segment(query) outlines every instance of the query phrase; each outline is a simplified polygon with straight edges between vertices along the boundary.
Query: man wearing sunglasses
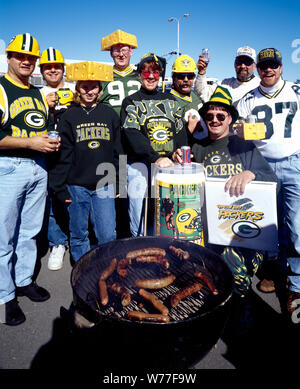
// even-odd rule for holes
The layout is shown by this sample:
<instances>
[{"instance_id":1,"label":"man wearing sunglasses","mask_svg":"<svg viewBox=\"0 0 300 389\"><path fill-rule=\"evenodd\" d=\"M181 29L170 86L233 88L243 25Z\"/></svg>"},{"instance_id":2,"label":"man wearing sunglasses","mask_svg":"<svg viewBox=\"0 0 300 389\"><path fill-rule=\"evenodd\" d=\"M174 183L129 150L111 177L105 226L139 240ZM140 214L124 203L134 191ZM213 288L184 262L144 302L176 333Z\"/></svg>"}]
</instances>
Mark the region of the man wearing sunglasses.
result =
<instances>
[{"instance_id":1,"label":"man wearing sunglasses","mask_svg":"<svg viewBox=\"0 0 300 389\"><path fill-rule=\"evenodd\" d=\"M248 46L238 48L234 64L236 74L236 77L227 78L222 80L219 84L225 87L230 91L234 105L236 106L237 102L247 93L258 86L260 81L258 77L254 75L256 54L255 50ZM205 62L203 55L200 55L197 63L198 73L195 82L195 90L203 101L208 101L216 88L216 85L208 85L206 77L206 71L208 66L208 62Z\"/></svg>"},{"instance_id":2,"label":"man wearing sunglasses","mask_svg":"<svg viewBox=\"0 0 300 389\"><path fill-rule=\"evenodd\" d=\"M190 114L195 115L200 121L200 116L198 112L199 108L202 106L203 102L199 96L194 92L193 88L195 77L195 73L197 69L194 59L187 55L180 55L175 61L173 65L172 72L172 78L173 84L170 93L175 96L176 99L179 103L183 110L183 116L186 123L187 123ZM207 130L204 125L205 131L201 130L196 132L199 139L207 136Z\"/></svg>"},{"instance_id":3,"label":"man wearing sunglasses","mask_svg":"<svg viewBox=\"0 0 300 389\"><path fill-rule=\"evenodd\" d=\"M237 109L232 104L232 99L228 89L218 86L209 101L200 108L199 113L204 120L210 135L205 139L200 140L190 137L190 142L193 157L195 162L203 163L208 177L226 178L225 191L229 191L231 196L239 196L244 193L246 185L253 180L274 182L278 181L276 175L257 149L254 144L230 133L230 126L236 121L239 116ZM237 325L232 334L237 335L240 330L244 331L250 324L251 317L247 318L247 314L252 308L251 295L250 291L253 277L263 258L263 252L239 247L231 247L209 244L205 246L221 255L232 271L235 279L234 288L234 299L235 307L233 311L237 318ZM173 156L173 160L182 164L181 150L177 149ZM189 127L196 125L197 119L190 118ZM243 324L239 321L246 317L247 322Z\"/></svg>"},{"instance_id":4,"label":"man wearing sunglasses","mask_svg":"<svg viewBox=\"0 0 300 389\"><path fill-rule=\"evenodd\" d=\"M258 122L264 122L266 131L264 139L253 141L256 146L272 167L277 175L281 184L278 202L279 257L281 261L273 261L273 268L286 260L289 267L289 272L288 276L290 281L287 299L287 311L292 315L298 306L292 302L300 299L300 178L299 174L300 168L300 138L299 134L300 122L300 85L282 80L282 55L276 48L267 48L260 51L257 57L257 68L261 81L259 86L241 99L237 107L241 118L245 119L249 115L255 115Z\"/></svg>"}]
</instances>

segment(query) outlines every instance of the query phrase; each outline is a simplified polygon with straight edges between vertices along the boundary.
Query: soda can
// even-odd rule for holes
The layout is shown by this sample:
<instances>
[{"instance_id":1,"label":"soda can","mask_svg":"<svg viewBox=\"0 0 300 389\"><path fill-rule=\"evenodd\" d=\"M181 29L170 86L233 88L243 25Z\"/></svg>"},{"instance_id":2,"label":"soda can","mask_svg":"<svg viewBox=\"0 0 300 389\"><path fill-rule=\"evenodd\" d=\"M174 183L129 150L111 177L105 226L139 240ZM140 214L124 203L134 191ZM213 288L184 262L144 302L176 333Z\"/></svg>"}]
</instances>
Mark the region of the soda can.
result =
<instances>
[{"instance_id":1,"label":"soda can","mask_svg":"<svg viewBox=\"0 0 300 389\"><path fill-rule=\"evenodd\" d=\"M208 48L203 48L202 51L202 56L204 56L204 61L208 63L210 59L209 50Z\"/></svg>"},{"instance_id":2,"label":"soda can","mask_svg":"<svg viewBox=\"0 0 300 389\"><path fill-rule=\"evenodd\" d=\"M58 139L59 135L59 132L55 131L49 131L48 134L48 138L53 139Z\"/></svg>"},{"instance_id":3,"label":"soda can","mask_svg":"<svg viewBox=\"0 0 300 389\"><path fill-rule=\"evenodd\" d=\"M256 123L256 115L248 115L247 120L248 123Z\"/></svg>"},{"instance_id":4,"label":"soda can","mask_svg":"<svg viewBox=\"0 0 300 389\"><path fill-rule=\"evenodd\" d=\"M183 164L187 164L191 163L191 148L188 146L182 146L181 148L181 152L182 162Z\"/></svg>"}]
</instances>

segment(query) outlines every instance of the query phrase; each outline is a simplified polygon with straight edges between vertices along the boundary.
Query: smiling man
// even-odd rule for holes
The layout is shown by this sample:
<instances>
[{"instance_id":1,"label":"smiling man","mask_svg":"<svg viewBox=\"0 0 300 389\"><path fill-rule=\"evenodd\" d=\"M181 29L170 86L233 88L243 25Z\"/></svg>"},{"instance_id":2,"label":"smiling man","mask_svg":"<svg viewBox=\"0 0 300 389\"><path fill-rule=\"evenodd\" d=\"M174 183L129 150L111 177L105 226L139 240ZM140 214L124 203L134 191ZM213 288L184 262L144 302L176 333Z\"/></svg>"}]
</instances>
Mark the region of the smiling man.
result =
<instances>
[{"instance_id":1,"label":"smiling man","mask_svg":"<svg viewBox=\"0 0 300 389\"><path fill-rule=\"evenodd\" d=\"M50 298L49 292L32 281L37 257L36 236L41 230L44 214L47 186L46 154L58 151L59 141L48 138L47 131L53 129L53 122L49 114L49 109L44 96L39 89L29 84L29 77L34 71L36 62L40 55L40 50L37 40L28 33L15 36L6 49L8 66L8 70L5 76L0 79L0 215L0 322L9 325L18 325L25 321L25 316L18 304L17 296L26 296L33 301L44 301Z\"/></svg>"},{"instance_id":2,"label":"smiling man","mask_svg":"<svg viewBox=\"0 0 300 389\"><path fill-rule=\"evenodd\" d=\"M255 62L256 58L256 53L254 49L248 46L238 48L234 63L236 77L227 78L223 80L218 84L228 89L231 94L234 106L245 94L259 85L259 78L253 74L256 66ZM201 54L197 63L198 73L195 82L195 90L203 101L208 101L216 88L216 85L208 85L206 77L206 71L209 63L205 61L203 56Z\"/></svg>"},{"instance_id":3,"label":"smiling man","mask_svg":"<svg viewBox=\"0 0 300 389\"><path fill-rule=\"evenodd\" d=\"M278 216L280 251L279 255L280 259L288 263L290 270L289 278L290 282L287 303L287 311L292 314L296 308L292 303L300 297L300 181L299 177L300 163L300 138L299 134L300 122L300 85L282 80L282 55L276 48L267 48L260 51L257 57L257 67L261 81L258 87L244 96L240 101L237 107L241 118L245 119L249 115L256 115L257 121L265 123L265 139L253 141L256 146L272 167L277 175L281 184L281 189L278 202Z\"/></svg>"},{"instance_id":4,"label":"smiling man","mask_svg":"<svg viewBox=\"0 0 300 389\"><path fill-rule=\"evenodd\" d=\"M50 47L42 52L39 64L41 73L47 85L41 89L45 95L55 122L56 129L61 116L69 107L73 99L73 93L75 90L75 85L64 81L65 62L62 53L57 49ZM50 189L48 198L49 202L49 211L48 234L48 238L50 250L50 254L48 260L48 266L49 270L58 270L62 268L63 264L63 260L68 243L68 215L65 205L55 200ZM54 159L53 155L49 162L51 161L50 168L53 169L59 154L56 154Z\"/></svg>"},{"instance_id":5,"label":"smiling man","mask_svg":"<svg viewBox=\"0 0 300 389\"><path fill-rule=\"evenodd\" d=\"M228 89L218 86L211 98L199 111L206 124L209 134L208 138L201 140L190 137L190 143L195 161L204 165L208 177L226 178L225 191L229 191L231 196L239 196L244 193L246 185L253 180L277 182L277 178L271 168L254 145L230 133L230 127L238 118L238 112L232 104L232 99ZM246 316L252 308L251 293L251 286L252 280L263 258L263 253L255 250L237 247L229 247L220 245L206 244L205 246L221 255L234 274L234 301L233 313L237 318L237 327L234 332L234 336L249 329L251 318ZM181 150L177 149L172 158L177 162L182 163ZM194 126L198 120L190 118L188 126ZM207 218L210 212L207 208Z\"/></svg>"}]
</instances>

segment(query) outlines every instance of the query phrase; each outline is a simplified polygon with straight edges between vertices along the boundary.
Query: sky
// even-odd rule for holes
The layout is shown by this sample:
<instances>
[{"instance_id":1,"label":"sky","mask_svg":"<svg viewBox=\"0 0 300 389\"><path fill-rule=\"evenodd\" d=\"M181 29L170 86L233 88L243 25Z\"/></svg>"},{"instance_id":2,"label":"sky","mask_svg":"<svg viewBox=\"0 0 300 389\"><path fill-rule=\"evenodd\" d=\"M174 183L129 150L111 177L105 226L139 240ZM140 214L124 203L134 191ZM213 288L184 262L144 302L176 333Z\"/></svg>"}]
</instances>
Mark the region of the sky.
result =
<instances>
[{"instance_id":1,"label":"sky","mask_svg":"<svg viewBox=\"0 0 300 389\"><path fill-rule=\"evenodd\" d=\"M14 35L29 32L38 40L41 51L51 46L60 50L66 59L72 59L109 62L111 58L109 52L101 52L101 38L119 29L135 35L138 42L138 48L133 51L131 63L136 64L144 54L150 51L167 59L167 76L171 76L171 67L177 55L168 53L177 51L177 21L168 22L169 17L173 17L179 20L180 53L190 55L196 62L203 47L209 48L211 59L207 71L207 77L215 77L221 80L235 75L233 64L237 48L246 45L253 47L257 52L264 48L275 47L283 54L283 78L292 82L300 79L300 0L270 1L255 0L247 1L210 1L138 0L123 1L115 0L76 0L56 1L16 0L12 1L0 0L1 10L0 39L0 54L4 54L4 50ZM191 15L187 19L182 16L187 13Z\"/></svg>"}]
</instances>

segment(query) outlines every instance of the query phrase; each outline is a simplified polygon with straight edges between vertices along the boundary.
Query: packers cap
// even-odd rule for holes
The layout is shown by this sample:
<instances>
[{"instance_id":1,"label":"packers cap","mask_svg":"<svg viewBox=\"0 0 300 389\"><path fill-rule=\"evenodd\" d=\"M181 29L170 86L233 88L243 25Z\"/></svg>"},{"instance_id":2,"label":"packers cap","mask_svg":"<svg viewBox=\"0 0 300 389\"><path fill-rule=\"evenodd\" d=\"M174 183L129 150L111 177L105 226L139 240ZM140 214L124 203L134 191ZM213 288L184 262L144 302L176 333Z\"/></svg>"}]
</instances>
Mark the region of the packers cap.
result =
<instances>
[{"instance_id":1,"label":"packers cap","mask_svg":"<svg viewBox=\"0 0 300 389\"><path fill-rule=\"evenodd\" d=\"M265 61L272 61L277 63L280 65L282 65L282 56L280 52L277 49L273 48L265 48L258 53L257 58L257 65Z\"/></svg>"},{"instance_id":2,"label":"packers cap","mask_svg":"<svg viewBox=\"0 0 300 389\"><path fill-rule=\"evenodd\" d=\"M165 58L164 58L157 56L153 53L146 53L141 59L137 66L137 69L140 74L142 67L145 62L150 62L152 61L160 66L162 74L163 73L164 73L166 66L166 62Z\"/></svg>"},{"instance_id":3,"label":"packers cap","mask_svg":"<svg viewBox=\"0 0 300 389\"><path fill-rule=\"evenodd\" d=\"M245 56L251 58L255 63L256 57L256 51L252 48L248 46L244 46L239 48L238 49L236 53L236 58L241 56Z\"/></svg>"},{"instance_id":4,"label":"packers cap","mask_svg":"<svg viewBox=\"0 0 300 389\"><path fill-rule=\"evenodd\" d=\"M238 111L237 110L232 104L232 97L228 89L224 88L225 87L218 86L213 94L210 99L210 100L203 104L203 105L199 110L200 116L204 117L206 112L207 112L209 106L215 103L217 104L215 105L220 105L226 108L231 115L232 117L232 124L238 119L239 115Z\"/></svg>"}]
</instances>

